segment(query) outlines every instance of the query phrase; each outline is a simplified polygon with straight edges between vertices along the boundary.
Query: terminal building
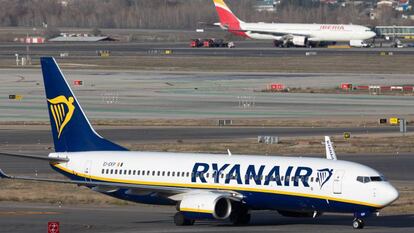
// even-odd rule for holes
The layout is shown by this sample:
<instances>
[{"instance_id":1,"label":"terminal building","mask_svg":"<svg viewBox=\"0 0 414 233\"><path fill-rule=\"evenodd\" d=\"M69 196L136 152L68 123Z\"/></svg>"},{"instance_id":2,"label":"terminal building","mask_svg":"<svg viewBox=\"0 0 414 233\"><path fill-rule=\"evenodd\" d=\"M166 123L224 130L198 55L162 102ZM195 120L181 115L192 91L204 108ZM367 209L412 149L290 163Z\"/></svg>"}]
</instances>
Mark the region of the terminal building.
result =
<instances>
[{"instance_id":1,"label":"terminal building","mask_svg":"<svg viewBox=\"0 0 414 233\"><path fill-rule=\"evenodd\" d=\"M414 38L414 26L376 26L374 30L376 33L378 37L383 37L383 38L387 37L404 38Z\"/></svg>"}]
</instances>

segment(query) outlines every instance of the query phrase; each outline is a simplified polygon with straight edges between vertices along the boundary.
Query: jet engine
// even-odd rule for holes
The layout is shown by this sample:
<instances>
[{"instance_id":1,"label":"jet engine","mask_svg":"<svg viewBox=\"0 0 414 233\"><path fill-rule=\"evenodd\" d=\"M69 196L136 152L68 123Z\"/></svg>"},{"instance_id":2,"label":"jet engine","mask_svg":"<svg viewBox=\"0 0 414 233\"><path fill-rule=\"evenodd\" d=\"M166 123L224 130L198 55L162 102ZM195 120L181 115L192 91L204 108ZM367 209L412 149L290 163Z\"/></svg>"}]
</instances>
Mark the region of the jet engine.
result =
<instances>
[{"instance_id":1,"label":"jet engine","mask_svg":"<svg viewBox=\"0 0 414 233\"><path fill-rule=\"evenodd\" d=\"M308 39L307 37L303 36L293 36L291 42L294 44L292 45L299 46L306 46Z\"/></svg>"},{"instance_id":2,"label":"jet engine","mask_svg":"<svg viewBox=\"0 0 414 233\"><path fill-rule=\"evenodd\" d=\"M221 194L209 193L204 194L190 195L184 197L178 204L178 209L187 217L194 219L199 219L212 218L221 220L226 219L230 216L232 209L231 201L228 198Z\"/></svg>"}]
</instances>

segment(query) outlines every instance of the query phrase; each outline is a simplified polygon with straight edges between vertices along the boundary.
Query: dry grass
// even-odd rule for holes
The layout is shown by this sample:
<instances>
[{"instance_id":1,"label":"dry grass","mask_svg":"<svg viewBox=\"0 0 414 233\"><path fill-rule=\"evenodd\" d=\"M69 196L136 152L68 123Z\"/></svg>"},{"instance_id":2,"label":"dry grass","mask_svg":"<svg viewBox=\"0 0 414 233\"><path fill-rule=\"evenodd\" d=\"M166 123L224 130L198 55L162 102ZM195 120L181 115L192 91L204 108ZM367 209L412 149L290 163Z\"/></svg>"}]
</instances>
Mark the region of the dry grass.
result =
<instances>
[{"instance_id":1,"label":"dry grass","mask_svg":"<svg viewBox=\"0 0 414 233\"><path fill-rule=\"evenodd\" d=\"M375 54L371 55L367 54L353 55L331 55L315 56L287 55L282 58L268 57L244 57L204 56L185 56L165 55L149 56L145 55L102 58L94 57L69 57L58 61L61 67L80 69L118 69L172 71L217 71L260 72L286 72L290 73L294 72L319 73L382 73L389 74L393 73L404 74L411 74L414 70L412 66L407 65L407 61L412 60L414 55L402 55L397 54L393 56L382 56ZM0 60L0 68L6 68L15 67L15 62L12 58ZM32 66L27 66L27 68L39 67L37 59ZM83 64L89 64L85 67Z\"/></svg>"},{"instance_id":2,"label":"dry grass","mask_svg":"<svg viewBox=\"0 0 414 233\"><path fill-rule=\"evenodd\" d=\"M123 205L128 204L128 202L117 199L101 194L92 191L85 187L78 187L77 185L49 183L42 182L15 180L0 180L1 187L0 192L0 201L30 202L36 202L58 204L99 204L101 205L106 204Z\"/></svg>"},{"instance_id":3,"label":"dry grass","mask_svg":"<svg viewBox=\"0 0 414 233\"><path fill-rule=\"evenodd\" d=\"M325 149L322 143L324 137L306 137L284 138L282 137L279 144L273 144L269 145L257 143L257 139L225 140L214 140L196 141L189 140L189 141L178 140L174 142L163 142L140 144L131 143L124 145L132 150L143 151L185 152L206 153L226 153L227 149L231 150L233 154L251 154L274 155L296 155L325 154ZM397 134L392 136L372 135L366 135L353 136L349 139L344 139L340 136L332 137L336 152L340 154L361 153L373 154L380 153L414 152L414 135L408 135L404 136Z\"/></svg>"}]
</instances>

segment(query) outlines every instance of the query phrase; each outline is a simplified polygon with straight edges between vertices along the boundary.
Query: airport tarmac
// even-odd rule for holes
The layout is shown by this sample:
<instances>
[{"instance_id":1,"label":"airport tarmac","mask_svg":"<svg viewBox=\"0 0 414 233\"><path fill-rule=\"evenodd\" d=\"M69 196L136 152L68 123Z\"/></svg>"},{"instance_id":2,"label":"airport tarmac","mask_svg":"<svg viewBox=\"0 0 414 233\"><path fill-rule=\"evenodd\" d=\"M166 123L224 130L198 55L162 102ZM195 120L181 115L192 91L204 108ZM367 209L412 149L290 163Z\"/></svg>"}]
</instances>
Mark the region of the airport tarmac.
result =
<instances>
[{"instance_id":1,"label":"airport tarmac","mask_svg":"<svg viewBox=\"0 0 414 233\"><path fill-rule=\"evenodd\" d=\"M193 226L178 227L173 224L172 217L175 212L174 207L158 207L137 205L125 206L98 207L94 206L59 206L55 204L29 204L3 203L0 212L0 233L7 233L41 233L46 232L48 221L60 221L60 232L93 233L102 233L106 232L117 233L148 232L339 232L355 232L351 225L352 216L335 215L331 214L314 219L282 217L275 212L267 211L253 211L252 224L248 226L233 226L226 222L200 221ZM402 233L411 232L414 228L414 214L402 214L400 215L388 215L367 219L365 228L361 231L380 233L384 232Z\"/></svg>"},{"instance_id":2,"label":"airport tarmac","mask_svg":"<svg viewBox=\"0 0 414 233\"><path fill-rule=\"evenodd\" d=\"M125 56L152 55L163 54L165 50L172 50L173 56L227 56L232 57L236 56L257 57L294 56L305 56L307 52L311 52L316 53L320 56L327 55L338 55L342 56L353 55L377 55L381 52L390 52L394 55L410 55L414 54L414 48L392 48L388 47L366 48L348 48L344 49L332 48L274 48L272 41L238 41L235 48L190 48L189 43L181 42L113 42L81 43L77 42L69 43L57 43L35 44L29 45L30 54L36 56L45 55L54 56L58 56L62 53L67 53L71 56L76 56L80 57L89 56L97 56L97 51L104 50L110 51L112 56ZM10 43L0 43L0 57L14 57L14 54L26 54L27 50L26 44Z\"/></svg>"},{"instance_id":3,"label":"airport tarmac","mask_svg":"<svg viewBox=\"0 0 414 233\"><path fill-rule=\"evenodd\" d=\"M282 83L288 87L335 88L344 82L365 85L402 85L414 79L414 74L335 74L269 73L207 72L155 72L104 70L72 70L64 67L63 70L75 93L87 114L92 119L204 119L208 118L221 119L248 118L308 118L329 119L333 117L345 117L349 116L358 117L358 121L364 121L365 116L392 116L396 114L400 116L414 114L414 105L413 96L359 95L339 94L285 93L266 93L261 91L272 83ZM46 110L42 78L40 69L3 69L0 75L0 108L3 112L0 116L0 121L48 121L48 116ZM23 100L8 100L9 95L23 95ZM74 80L83 80L83 86L73 86Z\"/></svg>"},{"instance_id":4,"label":"airport tarmac","mask_svg":"<svg viewBox=\"0 0 414 233\"><path fill-rule=\"evenodd\" d=\"M213 139L226 140L249 139L255 139L259 136L298 137L308 136L341 135L345 132L349 132L352 135L394 134L399 132L399 127L395 126L363 127L267 127L168 127L139 127L129 126L117 127L113 126L109 127L102 127L98 126L94 127L100 135L110 140L121 143L145 143L157 141L198 140L209 140ZM47 144L52 142L50 127L49 125L32 127L22 125L11 128L2 128L0 125L0 145L4 146L9 145L31 145L43 143ZM413 131L414 127L408 127L407 132Z\"/></svg>"}]
</instances>

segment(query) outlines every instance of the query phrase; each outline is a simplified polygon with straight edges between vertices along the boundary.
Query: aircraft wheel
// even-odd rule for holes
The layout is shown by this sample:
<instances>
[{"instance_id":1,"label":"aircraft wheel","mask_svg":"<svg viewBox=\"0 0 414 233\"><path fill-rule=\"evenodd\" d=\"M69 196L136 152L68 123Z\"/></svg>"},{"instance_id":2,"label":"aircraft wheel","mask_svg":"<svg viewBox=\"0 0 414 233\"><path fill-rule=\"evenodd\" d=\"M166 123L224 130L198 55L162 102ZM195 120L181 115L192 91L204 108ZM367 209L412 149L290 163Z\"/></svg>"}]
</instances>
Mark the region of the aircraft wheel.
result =
<instances>
[{"instance_id":1,"label":"aircraft wheel","mask_svg":"<svg viewBox=\"0 0 414 233\"><path fill-rule=\"evenodd\" d=\"M364 226L364 221L361 219L354 219L353 223L352 225L354 229L362 229Z\"/></svg>"},{"instance_id":2,"label":"aircraft wheel","mask_svg":"<svg viewBox=\"0 0 414 233\"><path fill-rule=\"evenodd\" d=\"M186 218L183 214L182 212L177 212L174 216L174 222L176 226L186 226L193 225L195 221L196 220Z\"/></svg>"}]
</instances>

